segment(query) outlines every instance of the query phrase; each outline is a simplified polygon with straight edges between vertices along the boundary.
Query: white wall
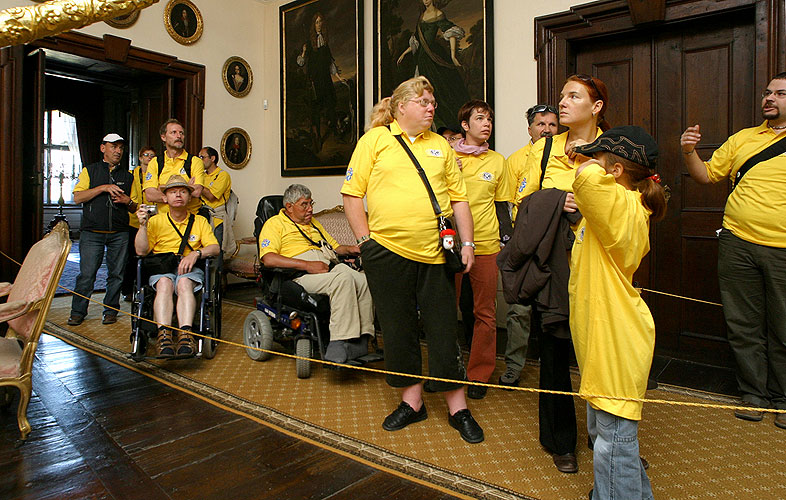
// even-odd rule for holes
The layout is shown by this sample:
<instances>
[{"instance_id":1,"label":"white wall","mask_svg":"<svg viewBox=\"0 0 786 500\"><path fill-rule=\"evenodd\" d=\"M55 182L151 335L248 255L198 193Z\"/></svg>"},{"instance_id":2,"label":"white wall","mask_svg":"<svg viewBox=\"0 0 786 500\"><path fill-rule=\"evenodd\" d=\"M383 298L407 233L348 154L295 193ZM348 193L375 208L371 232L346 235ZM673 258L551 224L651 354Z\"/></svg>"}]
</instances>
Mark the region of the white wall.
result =
<instances>
[{"instance_id":1,"label":"white wall","mask_svg":"<svg viewBox=\"0 0 786 500\"><path fill-rule=\"evenodd\" d=\"M204 17L204 31L201 39L191 46L182 45L174 41L165 31L163 15L167 0L161 0L143 11L135 25L127 29L116 29L102 22L82 29L84 33L100 37L105 33L131 39L134 46L173 55L185 61L206 65L206 100L204 114L203 143L217 148L223 134L229 127L241 127L251 135L253 150L251 160L242 171L230 170L234 188L241 201L236 227L236 236L250 235L257 201L262 195L280 192L291 182L300 182L311 187L318 211L342 203L339 192L343 176L288 178L280 177L280 133L279 6L289 2L280 0L193 0ZM497 150L507 156L527 142L524 111L536 101L536 62L534 58L534 17L567 10L577 0L552 0L546 3L527 0L494 0L495 92L495 137ZM237 99L224 90L221 72L225 60L232 56L242 56L251 66L254 78L253 86L247 97ZM365 81L366 111L372 108L373 35L372 31L373 1L365 0ZM0 0L0 9L36 4L29 0ZM198 145L187 145L187 149L195 153ZM267 111L262 108L266 99L269 105Z\"/></svg>"}]
</instances>

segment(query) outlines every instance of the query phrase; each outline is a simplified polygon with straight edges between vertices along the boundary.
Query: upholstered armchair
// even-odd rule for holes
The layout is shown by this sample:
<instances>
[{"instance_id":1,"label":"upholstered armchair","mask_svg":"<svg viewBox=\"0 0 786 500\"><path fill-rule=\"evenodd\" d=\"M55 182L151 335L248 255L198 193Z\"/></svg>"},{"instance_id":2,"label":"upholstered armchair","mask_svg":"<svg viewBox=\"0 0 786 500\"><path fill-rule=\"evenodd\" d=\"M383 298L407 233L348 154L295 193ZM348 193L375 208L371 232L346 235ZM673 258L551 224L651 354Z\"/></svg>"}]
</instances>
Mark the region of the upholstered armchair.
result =
<instances>
[{"instance_id":1,"label":"upholstered armchair","mask_svg":"<svg viewBox=\"0 0 786 500\"><path fill-rule=\"evenodd\" d=\"M9 327L6 337L0 337L0 398L0 402L10 403L10 398L7 394L7 386L13 386L19 388L20 394L17 418L22 442L26 439L31 430L26 413L32 390L32 364L42 330L71 246L67 223L59 222L52 232L34 245L26 256L13 284L0 282L0 296L7 296L7 302L0 305L0 322L7 322Z\"/></svg>"}]
</instances>

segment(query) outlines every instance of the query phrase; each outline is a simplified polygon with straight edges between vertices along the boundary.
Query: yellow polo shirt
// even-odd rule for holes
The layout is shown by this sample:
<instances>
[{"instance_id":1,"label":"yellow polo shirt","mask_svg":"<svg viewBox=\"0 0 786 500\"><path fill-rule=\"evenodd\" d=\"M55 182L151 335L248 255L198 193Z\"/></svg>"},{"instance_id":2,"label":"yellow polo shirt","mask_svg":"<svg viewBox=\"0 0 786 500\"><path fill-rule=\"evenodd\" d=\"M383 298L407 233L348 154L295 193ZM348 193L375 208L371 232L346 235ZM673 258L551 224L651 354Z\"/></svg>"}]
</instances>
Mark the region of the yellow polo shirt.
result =
<instances>
[{"instance_id":1,"label":"yellow polo shirt","mask_svg":"<svg viewBox=\"0 0 786 500\"><path fill-rule=\"evenodd\" d=\"M470 207L474 223L474 242L476 246L475 255L492 255L500 251L499 226L494 202L506 202L511 200L508 175L506 170L504 156L494 151L490 150L478 156L461 154L457 152L456 156L461 162L461 173L465 183Z\"/></svg>"},{"instance_id":2,"label":"yellow polo shirt","mask_svg":"<svg viewBox=\"0 0 786 500\"><path fill-rule=\"evenodd\" d=\"M520 189L523 190L522 182L524 179L525 168L527 159L534 143L530 142L509 156L507 160L507 170L509 178L509 186L511 190L510 197L511 201L515 200L516 194Z\"/></svg>"},{"instance_id":3,"label":"yellow polo shirt","mask_svg":"<svg viewBox=\"0 0 786 500\"><path fill-rule=\"evenodd\" d=\"M142 188L142 183L140 177L142 174L141 165L134 168L132 171L133 180L131 194L130 196L132 201L138 205L147 203L146 197ZM129 224L133 227L138 229L140 226L136 213L129 213Z\"/></svg>"},{"instance_id":4,"label":"yellow polo shirt","mask_svg":"<svg viewBox=\"0 0 786 500\"><path fill-rule=\"evenodd\" d=\"M154 158L149 162L143 185L143 189L151 188L157 188L161 185L165 185L172 175L179 175L185 178L188 178L185 167L185 162L188 156L188 152L184 151L178 156L172 159L164 153L164 165L163 170L159 173L158 157ZM194 178L197 185L205 185L204 180L204 165L202 161L198 156L193 156L191 164L191 177ZM201 199L192 197L187 207L190 212L196 213L202 205ZM170 209L166 203L157 203L158 213L165 213Z\"/></svg>"},{"instance_id":5,"label":"yellow polo shirt","mask_svg":"<svg viewBox=\"0 0 786 500\"><path fill-rule=\"evenodd\" d=\"M261 230L259 237L259 256L261 260L264 255L270 253L275 253L284 257L292 258L309 250L320 248L308 241L298 229L302 230L309 238L318 244L322 239L321 233L334 250L340 245L314 217L309 225L297 224L285 215L285 210L281 209L280 213L268 219Z\"/></svg>"},{"instance_id":6,"label":"yellow polo shirt","mask_svg":"<svg viewBox=\"0 0 786 500\"><path fill-rule=\"evenodd\" d=\"M571 255L571 273L569 282L570 320L571 335L581 374L580 394L643 398L654 351L655 327L650 311L632 284L633 275L649 250L649 219L651 212L642 205L640 193L623 187L599 165L588 165L578 176L572 186L577 204L583 216L578 228ZM630 420L640 420L643 403L594 397L584 397L593 407Z\"/></svg>"},{"instance_id":7,"label":"yellow polo shirt","mask_svg":"<svg viewBox=\"0 0 786 500\"><path fill-rule=\"evenodd\" d=\"M371 238L398 255L414 261L432 264L444 263L443 251L439 239L438 224L427 191L412 161L393 135L402 135L425 172L428 178L442 212L446 217L452 215L451 201L468 201L465 184L455 160L454 151L442 136L427 130L416 136L412 143L395 120L390 125L390 130L384 126L374 127L363 135L356 146L347 169L341 193L361 198L366 197Z\"/></svg>"},{"instance_id":8,"label":"yellow polo shirt","mask_svg":"<svg viewBox=\"0 0 786 500\"><path fill-rule=\"evenodd\" d=\"M576 163L565 154L565 148L569 131L553 136L553 141L549 159L547 164L542 189L553 188L572 193L572 186L575 174L574 170L581 163ZM540 189L539 183L541 172L541 163L546 140L542 139L533 144L526 161L523 178L521 178L514 203L517 207L525 197ZM599 127L596 132L596 138L603 133Z\"/></svg>"},{"instance_id":9,"label":"yellow polo shirt","mask_svg":"<svg viewBox=\"0 0 786 500\"><path fill-rule=\"evenodd\" d=\"M759 163L747 172L727 200L724 212L723 227L731 231L735 236L753 243L769 247L786 248L786 153L769 160ZM710 160L705 163L709 178L713 183L728 179L734 179L739 168L750 158L784 136L771 130L766 121L757 127L744 129L731 136L723 145L714 152Z\"/></svg>"},{"instance_id":10,"label":"yellow polo shirt","mask_svg":"<svg viewBox=\"0 0 786 500\"><path fill-rule=\"evenodd\" d=\"M217 198L216 201L210 201L205 198L202 199L202 202L209 207L214 208L225 204L229 196L231 188L231 178L229 174L218 166L211 174L204 172L205 189L209 189L213 196ZM223 219L214 217L214 223L216 227L223 223Z\"/></svg>"},{"instance_id":11,"label":"yellow polo shirt","mask_svg":"<svg viewBox=\"0 0 786 500\"><path fill-rule=\"evenodd\" d=\"M170 223L168 214L159 213L149 219L147 227L148 241L151 251L155 253L178 252L182 240ZM195 215L195 220L188 239L191 250L187 245L184 251L184 257L192 251L196 251L210 245L218 244L208 221L200 215ZM181 222L172 221L180 232L184 235L188 222L188 217Z\"/></svg>"}]
</instances>

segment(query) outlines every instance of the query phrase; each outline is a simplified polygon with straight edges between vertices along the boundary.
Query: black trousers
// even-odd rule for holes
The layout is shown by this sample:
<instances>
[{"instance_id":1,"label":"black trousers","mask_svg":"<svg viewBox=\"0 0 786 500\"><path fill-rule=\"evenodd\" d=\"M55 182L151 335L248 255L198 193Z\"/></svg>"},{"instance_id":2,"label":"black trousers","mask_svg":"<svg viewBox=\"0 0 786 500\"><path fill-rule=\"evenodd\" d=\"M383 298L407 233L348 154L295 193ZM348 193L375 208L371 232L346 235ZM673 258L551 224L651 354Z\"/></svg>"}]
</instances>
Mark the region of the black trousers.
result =
<instances>
[{"instance_id":1,"label":"black trousers","mask_svg":"<svg viewBox=\"0 0 786 500\"><path fill-rule=\"evenodd\" d=\"M558 454L575 453L577 438L577 424L573 396L554 395L539 393L539 428L540 442L549 452ZM549 328L544 328L539 337L540 355L540 388L544 389L570 392L572 388L570 373L570 364L572 345L569 339L558 338L548 332Z\"/></svg>"},{"instance_id":2,"label":"black trousers","mask_svg":"<svg viewBox=\"0 0 786 500\"><path fill-rule=\"evenodd\" d=\"M136 276L137 261L135 247L135 239L138 229L133 227L129 227L128 254L127 262L124 270L123 279L121 287L121 293L126 296L130 296L133 293Z\"/></svg>"},{"instance_id":3,"label":"black trousers","mask_svg":"<svg viewBox=\"0 0 786 500\"><path fill-rule=\"evenodd\" d=\"M409 260L390 251L375 241L371 240L361 246L361 258L383 335L386 370L418 376L422 374L422 359L420 341L419 313L428 348L428 371L430 376L454 380L458 382L431 382L430 386L437 392L450 391L462 387L467 376L456 334L457 314L454 275L448 275L443 264L427 264ZM386 382L393 387L408 387L419 382L419 378L397 375L386 375Z\"/></svg>"}]
</instances>

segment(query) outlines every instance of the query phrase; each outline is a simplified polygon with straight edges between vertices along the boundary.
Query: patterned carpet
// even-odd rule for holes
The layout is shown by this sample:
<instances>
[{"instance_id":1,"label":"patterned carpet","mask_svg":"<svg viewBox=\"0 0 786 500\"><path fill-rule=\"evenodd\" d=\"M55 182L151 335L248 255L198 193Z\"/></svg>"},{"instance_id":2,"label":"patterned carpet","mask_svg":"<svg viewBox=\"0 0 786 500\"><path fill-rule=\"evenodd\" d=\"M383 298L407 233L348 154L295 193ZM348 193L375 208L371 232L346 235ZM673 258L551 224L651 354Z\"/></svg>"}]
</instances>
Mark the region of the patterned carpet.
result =
<instances>
[{"instance_id":1,"label":"patterned carpet","mask_svg":"<svg viewBox=\"0 0 786 500\"><path fill-rule=\"evenodd\" d=\"M398 403L397 392L386 385L381 374L329 370L315 364L310 379L297 379L294 360L277 356L266 362L253 362L242 348L221 344L215 359L136 363L135 367L242 413L322 444L466 496L499 499L533 498L542 499L584 499L592 485L591 452L586 448L585 403L577 401L579 425L578 454L580 472L571 476L559 473L538 443L537 394L490 389L486 399L470 402L470 408L485 430L486 440L478 445L465 444L447 422L447 409L440 395L425 394L430 418L396 433L383 431L381 421ZM759 423L741 422L728 410L647 404L640 430L641 452L652 465L648 471L656 498L694 499L717 498L786 499L786 432L774 427L772 414ZM62 296L53 303L46 332L125 364L131 320L123 315L117 325L102 327L99 314L92 314L80 327L65 327L71 299ZM223 337L242 344L242 327L250 307L225 301ZM712 403L734 403L727 398L666 387L647 392L647 398ZM528 365L522 377L522 386L537 387L537 367ZM495 381L505 364L499 361ZM574 387L578 387L578 376L574 373ZM101 306L90 304L97 312Z\"/></svg>"}]
</instances>

